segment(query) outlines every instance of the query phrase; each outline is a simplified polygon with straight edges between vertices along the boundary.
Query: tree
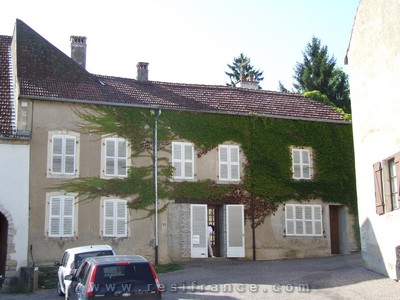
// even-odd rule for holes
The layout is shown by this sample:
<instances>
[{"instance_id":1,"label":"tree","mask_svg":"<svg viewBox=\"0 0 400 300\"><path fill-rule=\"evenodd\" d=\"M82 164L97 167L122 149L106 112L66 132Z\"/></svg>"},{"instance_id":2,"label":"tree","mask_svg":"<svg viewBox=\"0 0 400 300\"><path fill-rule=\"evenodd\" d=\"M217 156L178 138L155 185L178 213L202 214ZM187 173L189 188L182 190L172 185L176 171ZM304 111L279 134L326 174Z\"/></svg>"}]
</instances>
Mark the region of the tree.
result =
<instances>
[{"instance_id":1,"label":"tree","mask_svg":"<svg viewBox=\"0 0 400 300\"><path fill-rule=\"evenodd\" d=\"M239 56L234 58L232 65L228 64L227 65L231 72L224 72L230 79L230 83L225 83L229 86L234 86L241 80L243 75L245 80L250 80L250 75L254 75L253 80L260 82L264 79L263 75L263 71L259 69L256 70L250 62L250 58L241 53ZM258 89L261 89L260 85Z\"/></svg>"},{"instance_id":2,"label":"tree","mask_svg":"<svg viewBox=\"0 0 400 300\"><path fill-rule=\"evenodd\" d=\"M327 96L329 100L337 106L343 109L345 112L350 113L350 91L349 87L348 76L343 70L336 66L336 60L333 56L329 57L327 46L321 46L321 42L318 38L313 37L310 43L308 43L304 52L303 53L303 62L297 62L294 68L295 73L293 77L295 81L293 85L296 92L301 93L313 91L318 91ZM280 83L279 89L286 92L288 90Z\"/></svg>"}]
</instances>

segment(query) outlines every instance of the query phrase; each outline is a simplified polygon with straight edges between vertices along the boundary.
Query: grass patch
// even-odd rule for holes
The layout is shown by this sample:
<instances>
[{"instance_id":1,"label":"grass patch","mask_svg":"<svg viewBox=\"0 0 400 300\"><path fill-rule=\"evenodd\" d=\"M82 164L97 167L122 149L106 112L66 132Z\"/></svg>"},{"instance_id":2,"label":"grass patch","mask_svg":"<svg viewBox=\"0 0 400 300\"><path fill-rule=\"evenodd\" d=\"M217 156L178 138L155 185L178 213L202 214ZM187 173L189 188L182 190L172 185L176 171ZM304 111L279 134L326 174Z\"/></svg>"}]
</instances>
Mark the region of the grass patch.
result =
<instances>
[{"instance_id":1,"label":"grass patch","mask_svg":"<svg viewBox=\"0 0 400 300\"><path fill-rule=\"evenodd\" d=\"M39 269L38 286L39 288L48 289L56 288L57 276L58 267L52 266L40 266Z\"/></svg>"},{"instance_id":2,"label":"grass patch","mask_svg":"<svg viewBox=\"0 0 400 300\"><path fill-rule=\"evenodd\" d=\"M157 265L153 265L157 273L164 273L171 272L183 269L184 268L182 265L171 263L167 264Z\"/></svg>"}]
</instances>

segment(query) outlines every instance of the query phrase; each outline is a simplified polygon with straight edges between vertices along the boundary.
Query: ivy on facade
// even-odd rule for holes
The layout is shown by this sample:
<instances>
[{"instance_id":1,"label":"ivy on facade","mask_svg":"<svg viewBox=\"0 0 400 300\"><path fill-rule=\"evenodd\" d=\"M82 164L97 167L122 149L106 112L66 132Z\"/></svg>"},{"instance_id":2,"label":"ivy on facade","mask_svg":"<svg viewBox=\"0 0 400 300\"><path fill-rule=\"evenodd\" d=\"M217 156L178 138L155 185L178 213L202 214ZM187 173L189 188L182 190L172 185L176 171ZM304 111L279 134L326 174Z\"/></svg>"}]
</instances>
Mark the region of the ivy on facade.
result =
<instances>
[{"instance_id":1,"label":"ivy on facade","mask_svg":"<svg viewBox=\"0 0 400 300\"><path fill-rule=\"evenodd\" d=\"M215 201L230 203L234 200L238 203L244 203L249 213L251 207L256 207L257 223L255 227L262 223L266 216L276 211L278 205L290 200L305 201L318 198L327 203L340 203L348 207L352 213L356 213L356 199L352 128L350 124L342 124L322 122L268 118L255 115L245 116L173 111L164 110L159 117L154 110L123 107L94 106L87 110L77 112L83 121L81 129L92 133L117 135L130 141L133 157L143 156L153 160L154 155L153 146L154 128L157 117L158 152L165 152L172 140L187 140L194 144L197 156L202 156L215 147L228 141L239 144L247 161L240 185L221 185L211 180L201 180L194 182L170 182L173 170L169 162L164 158L158 162L158 199L205 199L211 203ZM145 167L137 167L133 165L129 170L127 178L106 180L95 177L77 179L61 185L68 191L75 192L89 200L93 200L102 196L114 195L130 199L130 208L145 209L154 202L154 186L153 166ZM312 147L315 168L313 180L292 180L291 147Z\"/></svg>"}]
</instances>

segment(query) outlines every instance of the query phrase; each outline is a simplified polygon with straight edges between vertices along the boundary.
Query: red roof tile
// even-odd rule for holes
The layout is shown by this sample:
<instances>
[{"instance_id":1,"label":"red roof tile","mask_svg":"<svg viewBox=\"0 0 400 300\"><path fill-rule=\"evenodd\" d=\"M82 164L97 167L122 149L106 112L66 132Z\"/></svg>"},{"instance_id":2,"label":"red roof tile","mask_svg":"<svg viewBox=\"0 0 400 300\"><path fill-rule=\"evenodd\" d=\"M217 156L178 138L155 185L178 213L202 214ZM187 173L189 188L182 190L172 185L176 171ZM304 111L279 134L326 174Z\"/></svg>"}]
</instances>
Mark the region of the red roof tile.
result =
<instances>
[{"instance_id":1,"label":"red roof tile","mask_svg":"<svg viewBox=\"0 0 400 300\"><path fill-rule=\"evenodd\" d=\"M213 113L240 114L254 114L279 118L285 118L322 121L329 122L345 122L343 116L327 104L307 98L297 94L283 93L261 90L252 90L234 87L190 84L170 83L150 81L143 82L132 79L91 74L21 21L17 20L16 27L18 66L18 76L21 96L35 99L67 101L104 104L149 107L157 107L165 109L208 112Z\"/></svg>"}]
</instances>

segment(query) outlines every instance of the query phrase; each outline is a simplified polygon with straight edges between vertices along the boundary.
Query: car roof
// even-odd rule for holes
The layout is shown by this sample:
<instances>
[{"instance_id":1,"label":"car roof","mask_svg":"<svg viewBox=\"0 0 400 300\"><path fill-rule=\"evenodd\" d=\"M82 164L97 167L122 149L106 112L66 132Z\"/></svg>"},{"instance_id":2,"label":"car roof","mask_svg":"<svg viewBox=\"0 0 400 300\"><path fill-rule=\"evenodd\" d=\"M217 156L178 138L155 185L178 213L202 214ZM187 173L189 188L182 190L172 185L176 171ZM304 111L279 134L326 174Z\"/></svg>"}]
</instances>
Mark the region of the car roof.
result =
<instances>
[{"instance_id":1,"label":"car roof","mask_svg":"<svg viewBox=\"0 0 400 300\"><path fill-rule=\"evenodd\" d=\"M144 256L138 255L116 255L112 256L99 256L87 258L87 260L96 264L100 265L104 265L116 263L125 263L123 262L132 263L148 263L148 260L143 257Z\"/></svg>"},{"instance_id":2,"label":"car roof","mask_svg":"<svg viewBox=\"0 0 400 300\"><path fill-rule=\"evenodd\" d=\"M111 246L107 245L85 245L87 246L83 246L66 249L65 252L68 252L72 254L78 253L82 253L94 251L113 250Z\"/></svg>"}]
</instances>

